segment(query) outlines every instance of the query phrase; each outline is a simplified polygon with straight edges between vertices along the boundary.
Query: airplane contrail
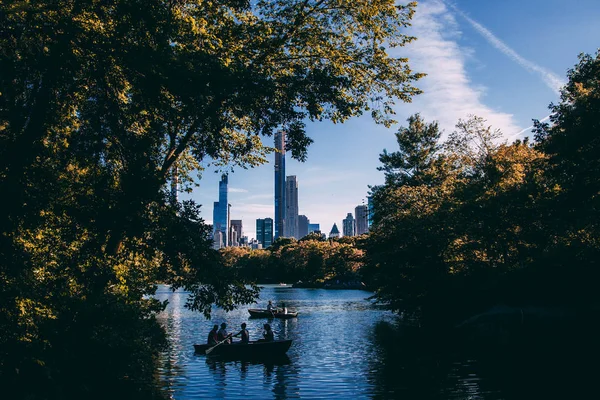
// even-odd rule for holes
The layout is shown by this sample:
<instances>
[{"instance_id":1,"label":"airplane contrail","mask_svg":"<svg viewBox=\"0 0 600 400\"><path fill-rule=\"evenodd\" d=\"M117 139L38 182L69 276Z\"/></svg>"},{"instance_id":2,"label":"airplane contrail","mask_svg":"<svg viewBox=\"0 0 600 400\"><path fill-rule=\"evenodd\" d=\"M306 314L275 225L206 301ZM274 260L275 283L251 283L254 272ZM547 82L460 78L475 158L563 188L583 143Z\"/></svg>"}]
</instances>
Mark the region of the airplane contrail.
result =
<instances>
[{"instance_id":1,"label":"airplane contrail","mask_svg":"<svg viewBox=\"0 0 600 400\"><path fill-rule=\"evenodd\" d=\"M545 84L556 93L559 94L562 87L565 83L560 77L546 69L522 57L485 27L468 16L454 5L449 3L445 3L451 8L465 19L489 42L507 56L529 71L534 72L540 75Z\"/></svg>"},{"instance_id":2,"label":"airplane contrail","mask_svg":"<svg viewBox=\"0 0 600 400\"><path fill-rule=\"evenodd\" d=\"M516 137L532 129L534 126L532 125L506 138L508 140L513 139L511 138ZM539 120L539 122L544 122L550 119L550 115L547 116Z\"/></svg>"}]
</instances>

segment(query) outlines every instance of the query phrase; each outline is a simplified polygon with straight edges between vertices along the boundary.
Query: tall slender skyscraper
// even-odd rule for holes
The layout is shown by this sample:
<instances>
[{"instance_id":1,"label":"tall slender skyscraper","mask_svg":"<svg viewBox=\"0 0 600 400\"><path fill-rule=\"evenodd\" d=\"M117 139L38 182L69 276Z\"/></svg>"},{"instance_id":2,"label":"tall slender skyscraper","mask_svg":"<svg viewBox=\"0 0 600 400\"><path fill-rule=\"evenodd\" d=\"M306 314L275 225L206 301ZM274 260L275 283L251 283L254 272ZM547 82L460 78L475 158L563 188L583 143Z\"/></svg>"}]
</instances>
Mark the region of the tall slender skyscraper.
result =
<instances>
[{"instance_id":1,"label":"tall slender skyscraper","mask_svg":"<svg viewBox=\"0 0 600 400\"><path fill-rule=\"evenodd\" d=\"M275 194L274 198L275 218L275 227L274 238L276 239L281 236L284 236L285 216L286 203L285 194L285 132L280 131L275 134L275 146L276 150L275 157Z\"/></svg>"},{"instance_id":2,"label":"tall slender skyscraper","mask_svg":"<svg viewBox=\"0 0 600 400\"><path fill-rule=\"evenodd\" d=\"M355 234L355 221L353 216L352 213L348 213L346 218L343 221L343 235L346 236L354 236Z\"/></svg>"},{"instance_id":3,"label":"tall slender skyscraper","mask_svg":"<svg viewBox=\"0 0 600 400\"><path fill-rule=\"evenodd\" d=\"M222 246L228 246L229 228L229 205L227 197L228 197L228 175L223 174L219 183L219 202L214 202L213 219L213 238L216 232L221 232L222 242Z\"/></svg>"},{"instance_id":4,"label":"tall slender skyscraper","mask_svg":"<svg viewBox=\"0 0 600 400\"><path fill-rule=\"evenodd\" d=\"M359 235L365 234L369 231L368 226L368 209L367 205L358 205L355 209L356 225L356 234Z\"/></svg>"},{"instance_id":5,"label":"tall slender skyscraper","mask_svg":"<svg viewBox=\"0 0 600 400\"><path fill-rule=\"evenodd\" d=\"M285 214L284 235L286 237L293 237L299 239L298 230L298 184L296 176L286 176L285 200L286 210Z\"/></svg>"}]
</instances>

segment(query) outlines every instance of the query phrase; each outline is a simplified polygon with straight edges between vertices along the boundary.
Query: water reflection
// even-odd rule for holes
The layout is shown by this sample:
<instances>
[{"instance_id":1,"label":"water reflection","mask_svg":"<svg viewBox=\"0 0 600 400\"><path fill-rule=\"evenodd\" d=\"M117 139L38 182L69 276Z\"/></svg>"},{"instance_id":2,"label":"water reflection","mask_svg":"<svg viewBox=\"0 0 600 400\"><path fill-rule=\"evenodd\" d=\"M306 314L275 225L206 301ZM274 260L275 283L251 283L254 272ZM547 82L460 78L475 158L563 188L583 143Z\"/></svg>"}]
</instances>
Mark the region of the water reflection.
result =
<instances>
[{"instance_id":1,"label":"water reflection","mask_svg":"<svg viewBox=\"0 0 600 400\"><path fill-rule=\"evenodd\" d=\"M253 396L251 391L259 389L264 393L260 397L271 397L266 394L272 393L273 398L279 399L298 398L299 388L297 384L297 371L288 355L263 361L251 360L225 360L213 357L206 357L205 363L211 375L214 386L212 393L213 397L223 398L227 396L234 397L236 392L235 386L239 386L239 390L245 393L245 397ZM257 380L259 374L263 376Z\"/></svg>"},{"instance_id":2,"label":"water reflection","mask_svg":"<svg viewBox=\"0 0 600 400\"><path fill-rule=\"evenodd\" d=\"M594 342L597 337L590 329L585 341L580 340L582 330L575 331L570 340L541 340L538 350L512 343L505 347L491 347L489 354L462 344L459 337L445 336L435 332L427 334L416 325L412 325L388 312L384 311L365 300L369 293L357 291L333 291L276 287L265 287L258 303L247 308L263 308L267 300L282 301L301 312L298 318L286 320L274 319L270 321L277 339L292 339L292 346L283 360L257 362L253 361L225 360L193 354L193 343L203 343L212 324L224 322L233 330L246 321L252 340L260 338L265 319L250 319L246 308L227 313L215 308L212 321L184 309L185 293L159 292L160 300L170 300L170 306L161 317L171 336L171 345L161 359L161 375L172 398L178 400L203 398L288 399L293 398L364 399L499 399L556 398L556 393L565 398L598 398L595 386L598 371L597 354L587 345L577 344ZM558 342L569 350L557 353ZM530 331L528 337L546 336ZM587 362L581 362L584 354Z\"/></svg>"}]
</instances>

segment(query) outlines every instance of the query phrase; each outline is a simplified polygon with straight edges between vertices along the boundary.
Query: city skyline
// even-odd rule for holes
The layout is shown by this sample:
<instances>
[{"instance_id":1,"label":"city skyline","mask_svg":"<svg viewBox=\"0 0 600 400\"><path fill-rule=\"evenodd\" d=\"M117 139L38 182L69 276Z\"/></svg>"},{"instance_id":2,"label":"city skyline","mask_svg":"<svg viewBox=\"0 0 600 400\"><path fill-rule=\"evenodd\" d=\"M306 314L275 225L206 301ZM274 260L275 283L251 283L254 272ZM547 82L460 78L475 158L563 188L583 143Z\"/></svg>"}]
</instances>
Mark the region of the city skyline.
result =
<instances>
[{"instance_id":1,"label":"city skyline","mask_svg":"<svg viewBox=\"0 0 600 400\"><path fill-rule=\"evenodd\" d=\"M367 200L369 186L383 183L383 173L377 170L382 149L397 150L394 134L400 126L406 126L406 118L419 111L426 121L437 120L446 137L459 119L474 114L485 118L492 127L501 129L505 138L509 141L531 135L532 119L543 119L549 115L548 104L560 100L555 85L548 83L566 81L566 73L577 61L578 53L595 53L600 29L595 17L600 7L598 2L582 1L583 9L569 8L570 12L556 12L567 8L566 4L554 0L523 2L512 0L500 3L456 1L452 7L445 1L425 0L419 3L409 32L418 39L397 51L396 55L408 57L411 69L429 74L415 84L424 91L409 104L398 102L395 107L397 124L390 129L374 124L368 115L351 119L342 124L306 121L308 134L315 142L309 147L307 162L301 163L288 157L285 166L287 175L296 175L300 183L299 198L299 212L328 230L336 222L339 227L346 214ZM232 218L243 219L247 237L255 237L255 219L274 215L273 179L274 155L269 155L267 164L246 170L238 168L232 172L226 167L219 169L207 164L199 187L190 194L180 193L182 199L191 198L203 205L201 214L207 223L212 223L210 207L215 197L214 189L222 172L229 172L230 185L229 200L232 205ZM273 138L264 138L265 144L271 145ZM557 27L569 27L567 35Z\"/></svg>"}]
</instances>

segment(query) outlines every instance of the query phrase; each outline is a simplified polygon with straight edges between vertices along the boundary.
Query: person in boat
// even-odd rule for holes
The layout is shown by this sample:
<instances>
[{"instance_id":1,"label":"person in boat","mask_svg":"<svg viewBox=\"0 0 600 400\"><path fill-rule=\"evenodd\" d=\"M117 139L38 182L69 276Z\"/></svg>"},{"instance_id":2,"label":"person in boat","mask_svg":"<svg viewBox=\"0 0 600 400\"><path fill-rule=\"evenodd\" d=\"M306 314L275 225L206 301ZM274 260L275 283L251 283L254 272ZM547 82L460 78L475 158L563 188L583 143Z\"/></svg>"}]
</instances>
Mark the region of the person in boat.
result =
<instances>
[{"instance_id":1,"label":"person in boat","mask_svg":"<svg viewBox=\"0 0 600 400\"><path fill-rule=\"evenodd\" d=\"M276 310L273 305L271 300L268 301L267 310L272 313L276 311Z\"/></svg>"},{"instance_id":2,"label":"person in boat","mask_svg":"<svg viewBox=\"0 0 600 400\"><path fill-rule=\"evenodd\" d=\"M209 333L208 335L207 344L211 345L216 345L218 342L218 335L217 333L219 326L215 324L212 329Z\"/></svg>"},{"instance_id":3,"label":"person in boat","mask_svg":"<svg viewBox=\"0 0 600 400\"><path fill-rule=\"evenodd\" d=\"M287 314L288 312L287 307L286 309L285 303L281 303L281 312L284 312L282 313Z\"/></svg>"},{"instance_id":4,"label":"person in boat","mask_svg":"<svg viewBox=\"0 0 600 400\"><path fill-rule=\"evenodd\" d=\"M248 344L249 342L249 333L247 329L246 328L246 323L242 323L241 326L241 331L232 336L234 337L241 336L241 341L237 343L244 344Z\"/></svg>"},{"instance_id":5,"label":"person in boat","mask_svg":"<svg viewBox=\"0 0 600 400\"><path fill-rule=\"evenodd\" d=\"M224 344L230 344L231 342L231 334L228 334L227 330L226 329L226 323L221 323L221 328L217 333L217 338L219 342L226 340Z\"/></svg>"},{"instance_id":6,"label":"person in boat","mask_svg":"<svg viewBox=\"0 0 600 400\"><path fill-rule=\"evenodd\" d=\"M265 341L269 342L274 341L274 335L272 330L270 324L266 323L265 325L264 323L264 330L263 334L264 340Z\"/></svg>"}]
</instances>

